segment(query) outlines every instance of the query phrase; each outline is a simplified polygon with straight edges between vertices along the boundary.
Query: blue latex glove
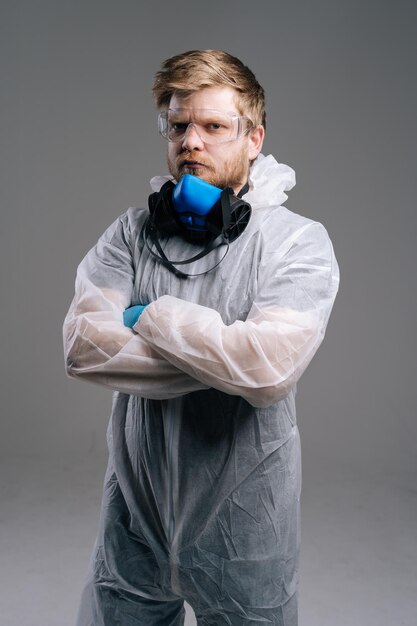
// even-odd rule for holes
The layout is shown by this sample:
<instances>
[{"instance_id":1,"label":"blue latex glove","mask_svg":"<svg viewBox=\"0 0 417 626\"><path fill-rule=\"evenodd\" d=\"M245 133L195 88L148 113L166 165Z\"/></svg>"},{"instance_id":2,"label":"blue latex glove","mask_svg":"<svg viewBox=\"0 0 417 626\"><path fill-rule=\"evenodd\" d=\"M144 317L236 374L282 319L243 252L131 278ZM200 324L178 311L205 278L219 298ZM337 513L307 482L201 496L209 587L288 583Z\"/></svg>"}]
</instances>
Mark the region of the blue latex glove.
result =
<instances>
[{"instance_id":1,"label":"blue latex glove","mask_svg":"<svg viewBox=\"0 0 417 626\"><path fill-rule=\"evenodd\" d=\"M125 326L131 328L135 325L141 314L147 305L136 305L126 309L123 313L123 321Z\"/></svg>"}]
</instances>

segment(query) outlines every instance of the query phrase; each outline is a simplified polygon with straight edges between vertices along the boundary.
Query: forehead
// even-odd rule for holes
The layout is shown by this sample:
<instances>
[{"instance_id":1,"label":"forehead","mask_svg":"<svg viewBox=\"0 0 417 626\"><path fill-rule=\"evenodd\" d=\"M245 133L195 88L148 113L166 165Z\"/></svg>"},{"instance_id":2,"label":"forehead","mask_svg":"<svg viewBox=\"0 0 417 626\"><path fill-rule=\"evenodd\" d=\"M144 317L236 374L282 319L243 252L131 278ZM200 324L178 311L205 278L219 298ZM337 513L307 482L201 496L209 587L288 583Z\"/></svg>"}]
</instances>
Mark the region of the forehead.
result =
<instances>
[{"instance_id":1,"label":"forehead","mask_svg":"<svg viewBox=\"0 0 417 626\"><path fill-rule=\"evenodd\" d=\"M239 114L238 103L238 93L231 87L227 86L215 87L206 87L199 90L186 97L183 97L174 93L170 101L169 108L215 109L226 112L233 112Z\"/></svg>"}]
</instances>

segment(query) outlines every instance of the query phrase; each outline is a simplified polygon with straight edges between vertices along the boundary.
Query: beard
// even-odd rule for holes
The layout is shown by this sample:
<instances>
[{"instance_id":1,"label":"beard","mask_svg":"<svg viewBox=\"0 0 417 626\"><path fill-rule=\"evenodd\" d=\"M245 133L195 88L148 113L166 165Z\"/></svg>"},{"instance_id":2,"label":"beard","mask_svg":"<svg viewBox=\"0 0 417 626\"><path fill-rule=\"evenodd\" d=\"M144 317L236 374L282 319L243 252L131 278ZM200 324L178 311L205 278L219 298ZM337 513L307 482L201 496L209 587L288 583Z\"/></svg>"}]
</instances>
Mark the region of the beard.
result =
<instances>
[{"instance_id":1,"label":"beard","mask_svg":"<svg viewBox=\"0 0 417 626\"><path fill-rule=\"evenodd\" d=\"M178 182L184 174L189 174L194 175L219 188L223 189L230 187L237 193L243 186L246 182L248 177L250 164L245 149L235 154L224 164L220 167L216 167L215 161L206 157L202 158L197 151L189 151L185 150L173 159L168 158L168 166L169 172L174 178ZM195 161L204 166L200 169L191 168L185 161Z\"/></svg>"}]
</instances>

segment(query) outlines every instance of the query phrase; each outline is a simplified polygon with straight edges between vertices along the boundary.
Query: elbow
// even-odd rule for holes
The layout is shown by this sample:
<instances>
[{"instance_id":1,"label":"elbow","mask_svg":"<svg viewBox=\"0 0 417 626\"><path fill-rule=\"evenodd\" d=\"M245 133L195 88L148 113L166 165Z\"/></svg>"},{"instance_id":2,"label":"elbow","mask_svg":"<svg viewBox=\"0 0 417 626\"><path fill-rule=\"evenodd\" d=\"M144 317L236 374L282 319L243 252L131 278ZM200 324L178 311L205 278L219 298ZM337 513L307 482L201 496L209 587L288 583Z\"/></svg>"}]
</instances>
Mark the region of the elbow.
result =
<instances>
[{"instance_id":1,"label":"elbow","mask_svg":"<svg viewBox=\"0 0 417 626\"><path fill-rule=\"evenodd\" d=\"M65 372L68 378L75 379L80 378L80 374L82 371L82 369L77 362L77 359L70 353L65 356Z\"/></svg>"},{"instance_id":2,"label":"elbow","mask_svg":"<svg viewBox=\"0 0 417 626\"><path fill-rule=\"evenodd\" d=\"M64 364L66 375L70 378L74 379L79 377L84 368L83 365L83 353L80 349L80 344L74 336L74 334L69 335L64 333Z\"/></svg>"},{"instance_id":3,"label":"elbow","mask_svg":"<svg viewBox=\"0 0 417 626\"><path fill-rule=\"evenodd\" d=\"M270 384L263 387L255 388L250 390L251 399L248 400L252 405L258 408L266 408L273 405L287 397L299 380L311 361L321 340L317 341L316 335L312 335L312 341L305 344L305 348L309 348L295 361L291 361L287 367L276 372L276 380Z\"/></svg>"},{"instance_id":4,"label":"elbow","mask_svg":"<svg viewBox=\"0 0 417 626\"><path fill-rule=\"evenodd\" d=\"M80 333L78 329L75 325L64 324L63 335L64 362L65 372L68 377L73 379L80 378L85 370L88 369L88 365L94 364L93 353L91 346Z\"/></svg>"},{"instance_id":5,"label":"elbow","mask_svg":"<svg viewBox=\"0 0 417 626\"><path fill-rule=\"evenodd\" d=\"M69 323L68 319L69 317L69 313L64 321L63 330L63 341L64 363L65 371L66 375L70 378L75 378L76 374L75 372L77 367L76 360L75 340L76 334L74 324Z\"/></svg>"},{"instance_id":6,"label":"elbow","mask_svg":"<svg viewBox=\"0 0 417 626\"><path fill-rule=\"evenodd\" d=\"M95 382L99 384L103 384L100 378L100 374L93 370L95 369L86 367L74 360L69 357L65 361L65 371L68 378L75 380L79 380L87 382Z\"/></svg>"},{"instance_id":7,"label":"elbow","mask_svg":"<svg viewBox=\"0 0 417 626\"><path fill-rule=\"evenodd\" d=\"M292 389L295 381L286 381L275 385L250 389L244 397L247 402L256 408L267 408L275 404L286 397Z\"/></svg>"},{"instance_id":8,"label":"elbow","mask_svg":"<svg viewBox=\"0 0 417 626\"><path fill-rule=\"evenodd\" d=\"M253 387L248 389L246 399L253 406L257 408L267 408L286 398L293 389L297 383L305 369L307 362L304 362L303 367L296 367L292 366L289 370L280 373L275 380L264 386Z\"/></svg>"},{"instance_id":9,"label":"elbow","mask_svg":"<svg viewBox=\"0 0 417 626\"><path fill-rule=\"evenodd\" d=\"M65 370L67 377L71 378L75 378L77 377L76 370L76 365L73 360L69 355L65 359Z\"/></svg>"}]
</instances>

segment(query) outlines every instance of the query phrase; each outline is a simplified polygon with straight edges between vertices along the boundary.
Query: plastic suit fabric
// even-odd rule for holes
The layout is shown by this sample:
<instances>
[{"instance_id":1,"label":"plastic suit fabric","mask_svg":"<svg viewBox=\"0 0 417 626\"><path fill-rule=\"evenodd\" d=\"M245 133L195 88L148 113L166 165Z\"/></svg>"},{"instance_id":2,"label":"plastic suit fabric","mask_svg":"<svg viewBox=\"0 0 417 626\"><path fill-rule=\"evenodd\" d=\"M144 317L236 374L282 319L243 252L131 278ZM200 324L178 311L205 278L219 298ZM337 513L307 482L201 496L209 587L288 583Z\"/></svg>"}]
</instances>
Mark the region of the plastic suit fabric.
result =
<instances>
[{"instance_id":1,"label":"plastic suit fabric","mask_svg":"<svg viewBox=\"0 0 417 626\"><path fill-rule=\"evenodd\" d=\"M266 624L284 626L296 626L299 541L300 446L294 404L296 383L322 341L338 285L338 270L329 238L322 225L293 213L281 206L295 182L294 170L260 154L250 172L250 190L244 197L253 208L251 222L216 269L205 275L183 280L166 269L140 244L139 235L148 210L129 209L104 234L78 267L75 296L63 326L67 373L78 379L99 383L114 390L112 414L108 430L109 461L105 479L99 531L79 611L78 626L178 626L184 621L183 599L193 607L199 626ZM193 257L200 248L175 236L162 240L165 254L173 260ZM132 329L123 326L123 310L136 304L149 304ZM213 266L225 251L219 249L189 266L189 273L199 273ZM167 179L162 177L150 181L156 190Z\"/></svg>"}]
</instances>

